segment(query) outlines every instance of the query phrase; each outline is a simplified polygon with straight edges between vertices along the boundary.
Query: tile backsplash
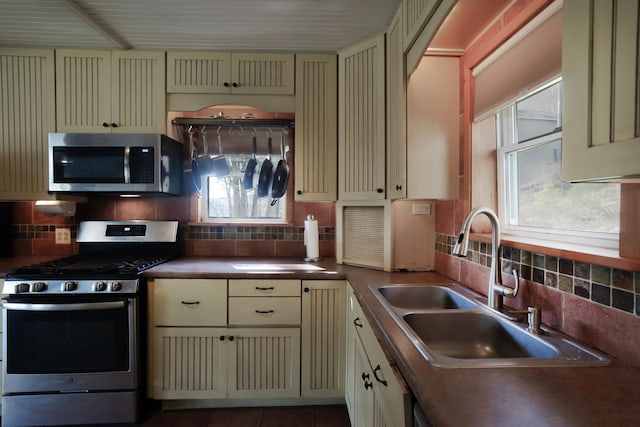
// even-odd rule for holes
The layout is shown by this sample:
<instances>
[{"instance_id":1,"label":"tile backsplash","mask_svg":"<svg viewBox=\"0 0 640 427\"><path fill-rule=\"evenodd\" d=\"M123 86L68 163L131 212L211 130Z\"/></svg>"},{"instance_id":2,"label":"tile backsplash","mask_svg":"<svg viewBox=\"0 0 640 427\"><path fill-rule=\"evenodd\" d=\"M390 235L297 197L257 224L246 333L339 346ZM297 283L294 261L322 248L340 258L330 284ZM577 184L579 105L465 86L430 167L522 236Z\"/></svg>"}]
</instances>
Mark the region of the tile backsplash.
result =
<instances>
[{"instance_id":1,"label":"tile backsplash","mask_svg":"<svg viewBox=\"0 0 640 427\"><path fill-rule=\"evenodd\" d=\"M521 278L538 284L587 299L599 304L610 307L640 316L640 272L633 272L546 255L508 247L503 245L502 249L501 264L503 276L512 274L512 270L517 270ZM492 247L490 243L471 241L467 260L489 268L491 261ZM436 251L450 255L458 236L436 233Z\"/></svg>"}]
</instances>

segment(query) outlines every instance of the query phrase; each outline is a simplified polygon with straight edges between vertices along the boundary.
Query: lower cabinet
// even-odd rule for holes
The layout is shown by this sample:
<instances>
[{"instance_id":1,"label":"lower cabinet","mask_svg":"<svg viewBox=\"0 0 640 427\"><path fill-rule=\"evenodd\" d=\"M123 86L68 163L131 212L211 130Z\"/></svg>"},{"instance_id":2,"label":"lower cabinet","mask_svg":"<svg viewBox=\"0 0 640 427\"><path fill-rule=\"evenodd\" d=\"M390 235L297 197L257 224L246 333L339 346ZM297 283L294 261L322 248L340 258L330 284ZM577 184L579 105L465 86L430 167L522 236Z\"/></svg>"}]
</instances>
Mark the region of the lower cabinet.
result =
<instances>
[{"instance_id":1,"label":"lower cabinet","mask_svg":"<svg viewBox=\"0 0 640 427\"><path fill-rule=\"evenodd\" d=\"M194 399L299 397L300 371L300 328L238 328L156 327L154 341L156 345L154 369L153 398L160 399Z\"/></svg>"},{"instance_id":2,"label":"lower cabinet","mask_svg":"<svg viewBox=\"0 0 640 427\"><path fill-rule=\"evenodd\" d=\"M172 279L156 279L149 282L149 355L148 396L155 399L214 399L335 398L338 402L344 396L345 312L346 281L318 280L302 280Z\"/></svg>"},{"instance_id":3,"label":"lower cabinet","mask_svg":"<svg viewBox=\"0 0 640 427\"><path fill-rule=\"evenodd\" d=\"M351 421L352 427L396 427L409 426L411 422L411 413L410 394L406 384L397 370L391 366L350 288L349 287L347 301L347 318L346 383L345 398Z\"/></svg>"}]
</instances>

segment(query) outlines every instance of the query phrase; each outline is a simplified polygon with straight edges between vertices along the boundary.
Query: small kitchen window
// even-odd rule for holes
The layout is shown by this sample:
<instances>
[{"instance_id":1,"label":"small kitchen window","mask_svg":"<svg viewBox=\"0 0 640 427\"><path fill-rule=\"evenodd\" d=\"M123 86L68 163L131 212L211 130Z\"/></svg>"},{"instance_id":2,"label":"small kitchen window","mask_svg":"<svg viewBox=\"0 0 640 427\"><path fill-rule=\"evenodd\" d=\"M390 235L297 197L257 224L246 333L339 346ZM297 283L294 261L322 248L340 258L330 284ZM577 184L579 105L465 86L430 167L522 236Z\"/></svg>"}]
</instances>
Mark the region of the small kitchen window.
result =
<instances>
[{"instance_id":1,"label":"small kitchen window","mask_svg":"<svg viewBox=\"0 0 640 427\"><path fill-rule=\"evenodd\" d=\"M591 183L572 184L561 180L562 137L562 79L558 78L533 90L528 94L508 104L495 113L497 146L499 212L507 233L540 237L614 247L617 243L619 230L620 188L618 184Z\"/></svg>"}]
</instances>

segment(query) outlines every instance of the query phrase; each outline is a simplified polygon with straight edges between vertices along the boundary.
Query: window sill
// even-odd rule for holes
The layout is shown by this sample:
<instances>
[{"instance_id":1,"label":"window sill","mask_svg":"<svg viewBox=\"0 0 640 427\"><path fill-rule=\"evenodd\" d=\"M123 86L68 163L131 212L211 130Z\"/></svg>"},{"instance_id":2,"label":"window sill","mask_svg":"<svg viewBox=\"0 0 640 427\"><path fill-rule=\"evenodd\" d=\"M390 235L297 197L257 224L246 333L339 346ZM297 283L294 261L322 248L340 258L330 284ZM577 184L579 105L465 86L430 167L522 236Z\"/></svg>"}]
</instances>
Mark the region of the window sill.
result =
<instances>
[{"instance_id":1,"label":"window sill","mask_svg":"<svg viewBox=\"0 0 640 427\"><path fill-rule=\"evenodd\" d=\"M503 234L501 237L502 244L513 248L572 260L581 262L630 271L640 271L640 259L620 257L618 250L567 243L551 242L547 240ZM471 233L470 239L491 244L491 233Z\"/></svg>"}]
</instances>

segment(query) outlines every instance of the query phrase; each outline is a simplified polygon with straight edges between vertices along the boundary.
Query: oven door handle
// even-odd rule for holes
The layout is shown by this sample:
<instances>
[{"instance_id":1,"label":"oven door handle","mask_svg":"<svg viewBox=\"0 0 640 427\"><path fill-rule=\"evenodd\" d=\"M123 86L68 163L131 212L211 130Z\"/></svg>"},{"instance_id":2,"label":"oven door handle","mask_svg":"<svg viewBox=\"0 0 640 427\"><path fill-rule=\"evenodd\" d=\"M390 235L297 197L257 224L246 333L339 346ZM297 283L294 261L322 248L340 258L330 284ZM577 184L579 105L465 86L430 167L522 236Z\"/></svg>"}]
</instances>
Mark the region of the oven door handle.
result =
<instances>
[{"instance_id":1,"label":"oven door handle","mask_svg":"<svg viewBox=\"0 0 640 427\"><path fill-rule=\"evenodd\" d=\"M20 303L15 303L3 301L2 307L11 310L34 311L65 311L94 310L117 309L125 307L125 302L123 301L102 302L92 303L80 303L58 304Z\"/></svg>"}]
</instances>

